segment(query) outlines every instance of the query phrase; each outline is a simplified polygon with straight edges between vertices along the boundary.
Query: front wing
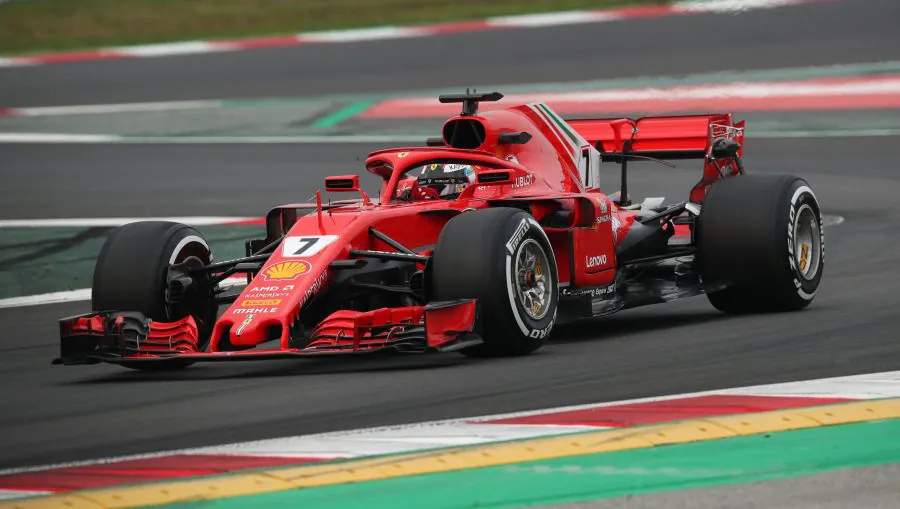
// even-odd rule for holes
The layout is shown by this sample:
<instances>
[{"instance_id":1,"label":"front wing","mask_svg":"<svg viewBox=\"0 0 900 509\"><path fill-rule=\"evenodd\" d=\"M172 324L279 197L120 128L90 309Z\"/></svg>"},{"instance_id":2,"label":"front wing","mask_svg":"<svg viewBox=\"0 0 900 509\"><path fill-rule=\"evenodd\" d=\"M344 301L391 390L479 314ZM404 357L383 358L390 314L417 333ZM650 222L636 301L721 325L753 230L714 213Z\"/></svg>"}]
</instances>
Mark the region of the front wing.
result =
<instances>
[{"instance_id":1,"label":"front wing","mask_svg":"<svg viewBox=\"0 0 900 509\"><path fill-rule=\"evenodd\" d=\"M60 357L54 360L54 364L93 364L103 362L122 364L182 363L251 360L260 360L337 355L354 355L379 352L421 353L454 351L482 343L478 331L479 309L475 299L432 303L427 305L380 309L367 312L337 311L321 322L313 331L302 346L290 348L205 351L201 348L198 328L193 318L189 316L176 322L156 322L136 312L96 312L60 319Z\"/></svg>"}]
</instances>

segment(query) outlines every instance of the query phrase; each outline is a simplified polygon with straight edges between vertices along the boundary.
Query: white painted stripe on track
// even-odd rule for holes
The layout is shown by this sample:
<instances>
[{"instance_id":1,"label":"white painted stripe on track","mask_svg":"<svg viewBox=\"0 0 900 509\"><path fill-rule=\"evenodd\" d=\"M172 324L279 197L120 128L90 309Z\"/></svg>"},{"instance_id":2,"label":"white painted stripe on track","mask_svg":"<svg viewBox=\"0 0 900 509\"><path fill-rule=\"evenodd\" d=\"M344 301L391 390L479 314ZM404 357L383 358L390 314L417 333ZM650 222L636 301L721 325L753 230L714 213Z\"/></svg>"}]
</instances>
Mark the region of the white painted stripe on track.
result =
<instances>
[{"instance_id":1,"label":"white painted stripe on track","mask_svg":"<svg viewBox=\"0 0 900 509\"><path fill-rule=\"evenodd\" d=\"M35 65L38 63L25 60L18 58L8 58L0 57L0 68L5 67L21 67Z\"/></svg>"},{"instance_id":2,"label":"white painted stripe on track","mask_svg":"<svg viewBox=\"0 0 900 509\"><path fill-rule=\"evenodd\" d=\"M379 427L229 444L214 446L48 465L0 470L1 475L147 458L153 458L181 454L202 454L269 455L282 451L281 456L302 457L347 457L341 454L347 452L352 456L362 456L382 447L389 448L391 443L410 447L398 450L402 452L439 447L435 442L465 441L465 431L470 426L485 438L492 437L490 441L514 440L528 434L534 437L572 433L584 431L584 426L526 425L487 424L483 422L496 420L640 403L663 401L701 396L734 394L741 395L827 398L870 399L900 397L900 371L886 372L715 390L544 409ZM590 430L604 429L599 427L586 427Z\"/></svg>"},{"instance_id":3,"label":"white painted stripe on track","mask_svg":"<svg viewBox=\"0 0 900 509\"><path fill-rule=\"evenodd\" d=\"M748 136L759 139L771 138L819 138L842 137L873 137L900 136L900 129L896 128L877 128L867 129L845 129L823 130L814 129L810 130L799 129L795 130L786 130L769 133L750 133Z\"/></svg>"},{"instance_id":4,"label":"white painted stripe on track","mask_svg":"<svg viewBox=\"0 0 900 509\"><path fill-rule=\"evenodd\" d=\"M823 397L821 398L838 397L856 399L874 399L900 397L900 371L867 374L843 377L838 377L816 380L763 385L742 389L731 389L717 392L724 394L747 394L776 396Z\"/></svg>"},{"instance_id":5,"label":"white painted stripe on track","mask_svg":"<svg viewBox=\"0 0 900 509\"><path fill-rule=\"evenodd\" d=\"M254 217L208 216L198 216L194 217L121 217L99 218L60 218L38 219L0 219L0 228L34 228L57 227L115 227L131 223L143 221L167 221L187 224L195 226L226 225L234 223L259 219Z\"/></svg>"},{"instance_id":6,"label":"white painted stripe on track","mask_svg":"<svg viewBox=\"0 0 900 509\"><path fill-rule=\"evenodd\" d=\"M870 399L900 397L900 371L888 372L781 383L695 392L600 403L566 406L532 411L515 412L493 416L471 418L466 420L474 422L559 413L627 404L655 402L702 396L719 395L770 396L791 396L829 398Z\"/></svg>"},{"instance_id":7,"label":"white painted stripe on track","mask_svg":"<svg viewBox=\"0 0 900 509\"><path fill-rule=\"evenodd\" d=\"M70 302L91 300L91 288L81 289L57 292L26 296L0 299L0 309L7 308L14 308L50 304L56 304Z\"/></svg>"},{"instance_id":8,"label":"white painted stripe on track","mask_svg":"<svg viewBox=\"0 0 900 509\"><path fill-rule=\"evenodd\" d=\"M117 135L97 134L52 133L0 133L0 143L90 143L94 144L101 143L112 143L121 142L122 137Z\"/></svg>"},{"instance_id":9,"label":"white painted stripe on track","mask_svg":"<svg viewBox=\"0 0 900 509\"><path fill-rule=\"evenodd\" d=\"M195 449L189 450L185 454L223 454L249 456L286 457L328 457L341 458L398 453L442 447L453 447L532 438L583 431L594 431L604 428L587 426L572 426L497 424L482 424L462 422L449 422L396 428L381 428L367 431L301 436Z\"/></svg>"},{"instance_id":10,"label":"white painted stripe on track","mask_svg":"<svg viewBox=\"0 0 900 509\"><path fill-rule=\"evenodd\" d=\"M624 16L614 13L598 11L565 11L559 12L493 17L486 20L488 25L492 27L531 27L554 26L572 24L602 22L624 19Z\"/></svg>"},{"instance_id":11,"label":"white painted stripe on track","mask_svg":"<svg viewBox=\"0 0 900 509\"><path fill-rule=\"evenodd\" d=\"M39 305L56 304L71 302L85 301L91 299L91 288L80 289L25 296L0 299L0 309L26 307ZM239 276L233 276L222 281L218 286L222 287L246 286L246 279Z\"/></svg>"},{"instance_id":12,"label":"white painted stripe on track","mask_svg":"<svg viewBox=\"0 0 900 509\"><path fill-rule=\"evenodd\" d=\"M49 491L33 491L0 489L0 501L12 500L21 498L43 496L50 495L55 492Z\"/></svg>"},{"instance_id":13,"label":"white painted stripe on track","mask_svg":"<svg viewBox=\"0 0 900 509\"><path fill-rule=\"evenodd\" d=\"M800 4L809 2L802 0L686 0L674 3L672 10L688 12L734 13L757 9L774 8Z\"/></svg>"},{"instance_id":14,"label":"white painted stripe on track","mask_svg":"<svg viewBox=\"0 0 900 509\"><path fill-rule=\"evenodd\" d=\"M11 109L12 116L34 117L39 116L58 116L92 114L100 114L144 112L173 111L221 107L223 101L213 100L197 100L193 101L150 102L136 103L97 104L47 107L37 107L15 108Z\"/></svg>"},{"instance_id":15,"label":"white painted stripe on track","mask_svg":"<svg viewBox=\"0 0 900 509\"><path fill-rule=\"evenodd\" d=\"M365 29L356 29L314 32L297 34L301 41L323 43L327 42L334 43L367 41L415 37L427 35L427 30L415 28L406 28L388 26Z\"/></svg>"},{"instance_id":16,"label":"white painted stripe on track","mask_svg":"<svg viewBox=\"0 0 900 509\"><path fill-rule=\"evenodd\" d=\"M128 46L106 48L102 51L109 51L127 56L138 57L150 57L163 56L182 55L223 51L228 51L230 48L220 46L212 42L202 41L187 41L181 42Z\"/></svg>"}]
</instances>

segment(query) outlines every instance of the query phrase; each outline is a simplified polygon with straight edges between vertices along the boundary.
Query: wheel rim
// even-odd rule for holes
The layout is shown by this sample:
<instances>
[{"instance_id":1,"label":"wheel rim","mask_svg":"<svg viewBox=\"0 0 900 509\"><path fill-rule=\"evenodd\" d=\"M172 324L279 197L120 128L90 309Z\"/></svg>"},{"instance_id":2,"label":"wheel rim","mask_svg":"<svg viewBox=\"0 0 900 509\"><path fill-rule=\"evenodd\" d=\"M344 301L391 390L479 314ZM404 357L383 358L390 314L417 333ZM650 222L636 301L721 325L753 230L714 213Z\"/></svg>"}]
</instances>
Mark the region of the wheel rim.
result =
<instances>
[{"instance_id":1,"label":"wheel rim","mask_svg":"<svg viewBox=\"0 0 900 509\"><path fill-rule=\"evenodd\" d=\"M533 239L527 239L519 247L515 260L516 293L519 302L527 315L534 320L539 320L546 315L550 307L552 286L549 271L550 267L546 253L540 244Z\"/></svg>"},{"instance_id":2,"label":"wheel rim","mask_svg":"<svg viewBox=\"0 0 900 509\"><path fill-rule=\"evenodd\" d=\"M821 242L819 222L811 206L805 203L797 213L793 228L794 237L793 256L799 274L806 280L812 280L818 272L821 253Z\"/></svg>"}]
</instances>

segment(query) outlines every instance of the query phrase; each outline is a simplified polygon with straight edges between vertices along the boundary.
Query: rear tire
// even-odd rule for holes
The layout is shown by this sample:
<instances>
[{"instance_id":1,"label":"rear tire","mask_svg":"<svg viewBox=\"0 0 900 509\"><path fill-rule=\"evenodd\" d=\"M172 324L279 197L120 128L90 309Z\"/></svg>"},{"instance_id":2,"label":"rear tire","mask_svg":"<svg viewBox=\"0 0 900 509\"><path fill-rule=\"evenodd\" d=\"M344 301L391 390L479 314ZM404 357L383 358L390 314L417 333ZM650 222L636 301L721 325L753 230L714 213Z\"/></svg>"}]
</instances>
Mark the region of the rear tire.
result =
<instances>
[{"instance_id":1,"label":"rear tire","mask_svg":"<svg viewBox=\"0 0 900 509\"><path fill-rule=\"evenodd\" d=\"M697 237L698 251L697 260L701 277L712 305L723 312L736 313L775 311L795 311L807 307L814 298L824 271L824 230L819 206L813 191L803 179L793 176L754 175L734 177L719 181L710 187L704 201L698 221Z\"/></svg>"},{"instance_id":2,"label":"rear tire","mask_svg":"<svg viewBox=\"0 0 900 509\"><path fill-rule=\"evenodd\" d=\"M212 255L206 241L200 232L183 224L160 221L143 221L124 225L116 229L106 240L95 265L92 292L92 309L96 311L136 311L155 321L171 322L192 315L197 323L200 339L199 349L204 348L216 318L217 306L211 301L202 301L174 309L166 304L166 276L169 265L184 262L192 257L203 264L209 264L212 260ZM174 361L149 364L139 363L122 363L129 368L151 371L186 367L189 363Z\"/></svg>"},{"instance_id":3,"label":"rear tire","mask_svg":"<svg viewBox=\"0 0 900 509\"><path fill-rule=\"evenodd\" d=\"M443 229L430 264L432 301L476 298L479 302L481 333L485 344L465 349L461 352L468 356L511 356L528 354L540 348L551 331L555 322L558 302L558 275L552 248L542 228L529 214L515 208L494 208L483 210L466 212L450 220Z\"/></svg>"}]
</instances>

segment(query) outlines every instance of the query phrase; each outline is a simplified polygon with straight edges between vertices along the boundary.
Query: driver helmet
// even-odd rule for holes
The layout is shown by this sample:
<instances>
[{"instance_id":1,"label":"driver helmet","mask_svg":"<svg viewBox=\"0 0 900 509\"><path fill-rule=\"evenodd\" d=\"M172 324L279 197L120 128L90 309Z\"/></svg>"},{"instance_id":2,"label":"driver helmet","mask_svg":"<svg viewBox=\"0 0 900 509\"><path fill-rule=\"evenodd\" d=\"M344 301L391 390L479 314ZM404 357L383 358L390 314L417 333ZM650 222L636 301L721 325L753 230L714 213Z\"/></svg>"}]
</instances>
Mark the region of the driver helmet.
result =
<instances>
[{"instance_id":1,"label":"driver helmet","mask_svg":"<svg viewBox=\"0 0 900 509\"><path fill-rule=\"evenodd\" d=\"M475 170L473 166L462 164L428 164L423 167L417 179L418 186L432 189L437 192L440 197L447 198L451 198L457 196L470 185L475 182Z\"/></svg>"}]
</instances>

